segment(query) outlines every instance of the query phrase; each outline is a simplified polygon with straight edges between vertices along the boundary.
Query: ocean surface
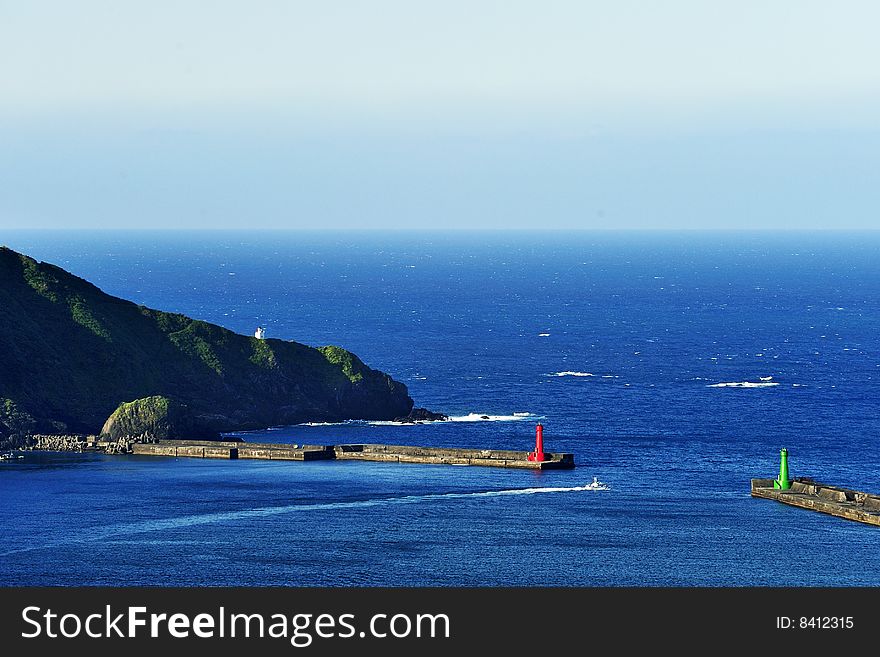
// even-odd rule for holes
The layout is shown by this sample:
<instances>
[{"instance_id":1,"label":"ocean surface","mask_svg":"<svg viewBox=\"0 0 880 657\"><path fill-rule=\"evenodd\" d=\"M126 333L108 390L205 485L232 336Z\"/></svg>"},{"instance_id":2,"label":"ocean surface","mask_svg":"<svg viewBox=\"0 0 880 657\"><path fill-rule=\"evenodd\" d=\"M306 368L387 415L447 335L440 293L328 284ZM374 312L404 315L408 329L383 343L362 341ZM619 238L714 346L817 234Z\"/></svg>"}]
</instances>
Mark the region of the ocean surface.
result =
<instances>
[{"instance_id":1,"label":"ocean surface","mask_svg":"<svg viewBox=\"0 0 880 657\"><path fill-rule=\"evenodd\" d=\"M789 448L792 475L880 493L880 233L122 233L0 232L0 243L62 266L113 294L159 309L180 312L249 334L260 324L274 337L316 345L340 344L406 384L417 404L452 415L456 421L413 426L360 423L272 428L246 436L248 440L301 443L373 442L531 450L536 422L544 423L546 449L576 454L577 470L541 473L481 468L335 462L262 462L39 453L0 466L0 585L526 585L599 586L880 585L880 532L874 528L749 497L749 478L777 475L779 448ZM596 476L612 488L603 492L575 490Z\"/></svg>"}]
</instances>

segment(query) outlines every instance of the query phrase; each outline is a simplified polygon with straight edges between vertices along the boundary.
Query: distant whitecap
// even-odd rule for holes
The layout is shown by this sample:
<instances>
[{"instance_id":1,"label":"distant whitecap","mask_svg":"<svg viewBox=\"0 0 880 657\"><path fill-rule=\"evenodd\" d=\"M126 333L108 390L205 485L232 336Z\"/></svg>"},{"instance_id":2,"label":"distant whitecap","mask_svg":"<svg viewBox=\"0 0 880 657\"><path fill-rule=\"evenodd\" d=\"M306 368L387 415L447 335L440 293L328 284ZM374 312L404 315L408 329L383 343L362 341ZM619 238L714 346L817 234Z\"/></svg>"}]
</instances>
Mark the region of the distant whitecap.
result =
<instances>
[{"instance_id":1,"label":"distant whitecap","mask_svg":"<svg viewBox=\"0 0 880 657\"><path fill-rule=\"evenodd\" d=\"M487 421L492 422L515 421L520 421L535 417L530 413L518 412L511 415L492 415L475 413L471 413L461 416L450 416L448 419L449 422L476 422Z\"/></svg>"}]
</instances>

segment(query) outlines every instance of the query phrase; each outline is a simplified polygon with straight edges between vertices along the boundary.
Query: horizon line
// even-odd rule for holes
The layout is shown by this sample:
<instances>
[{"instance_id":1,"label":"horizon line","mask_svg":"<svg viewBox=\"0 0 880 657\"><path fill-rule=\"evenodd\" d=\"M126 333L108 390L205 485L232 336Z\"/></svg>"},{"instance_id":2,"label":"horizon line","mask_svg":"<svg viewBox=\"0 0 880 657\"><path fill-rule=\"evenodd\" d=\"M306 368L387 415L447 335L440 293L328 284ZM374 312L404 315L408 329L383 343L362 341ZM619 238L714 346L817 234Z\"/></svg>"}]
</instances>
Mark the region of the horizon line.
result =
<instances>
[{"instance_id":1,"label":"horizon line","mask_svg":"<svg viewBox=\"0 0 880 657\"><path fill-rule=\"evenodd\" d=\"M522 227L498 228L500 227L448 228L418 227L396 228L385 227L367 228L350 228L344 227L330 228L278 227L248 228L214 227L184 227L66 227L62 228L46 227L18 227L10 228L0 227L0 231L11 232L55 232L62 233L83 232L181 233L188 232L213 233L248 233L253 234L286 232L295 233L488 233L684 233L849 233L880 232L880 227L820 227L798 228L770 227L760 228L752 227L742 228L720 227L709 228L679 227L624 227L616 228L594 227L585 228L563 227L544 227L540 228Z\"/></svg>"}]
</instances>

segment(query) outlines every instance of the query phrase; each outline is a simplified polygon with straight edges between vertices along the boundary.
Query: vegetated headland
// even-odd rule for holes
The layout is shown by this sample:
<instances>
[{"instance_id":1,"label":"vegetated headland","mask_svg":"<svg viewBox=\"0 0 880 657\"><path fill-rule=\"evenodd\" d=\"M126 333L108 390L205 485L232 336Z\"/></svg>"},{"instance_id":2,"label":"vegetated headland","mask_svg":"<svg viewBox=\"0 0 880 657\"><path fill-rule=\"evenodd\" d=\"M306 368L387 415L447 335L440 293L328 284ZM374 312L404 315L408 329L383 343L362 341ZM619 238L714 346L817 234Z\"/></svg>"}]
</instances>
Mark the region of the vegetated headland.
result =
<instances>
[{"instance_id":1,"label":"vegetated headland","mask_svg":"<svg viewBox=\"0 0 880 657\"><path fill-rule=\"evenodd\" d=\"M336 346L312 347L292 341L244 336L217 325L173 313L154 310L107 294L92 284L56 266L43 263L5 247L0 250L0 448L124 451L133 443L152 443L167 439L220 440L222 433L309 422L335 422L347 420L441 420L445 416L414 407L406 386L385 373L368 367L355 354Z\"/></svg>"}]
</instances>

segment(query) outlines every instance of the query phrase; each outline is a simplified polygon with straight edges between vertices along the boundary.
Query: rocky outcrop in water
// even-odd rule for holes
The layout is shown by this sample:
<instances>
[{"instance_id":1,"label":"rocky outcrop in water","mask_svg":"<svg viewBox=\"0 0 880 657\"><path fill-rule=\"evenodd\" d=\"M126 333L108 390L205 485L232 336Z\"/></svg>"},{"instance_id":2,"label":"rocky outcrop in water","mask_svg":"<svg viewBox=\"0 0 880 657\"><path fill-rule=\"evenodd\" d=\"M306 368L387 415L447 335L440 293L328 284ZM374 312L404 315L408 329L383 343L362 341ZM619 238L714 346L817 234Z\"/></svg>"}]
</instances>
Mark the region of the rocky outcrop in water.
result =
<instances>
[{"instance_id":1,"label":"rocky outcrop in water","mask_svg":"<svg viewBox=\"0 0 880 657\"><path fill-rule=\"evenodd\" d=\"M448 416L444 414L432 412L424 408L413 408L407 415L394 418L394 422L407 423L414 423L438 421L443 421L448 420Z\"/></svg>"},{"instance_id":2,"label":"rocky outcrop in water","mask_svg":"<svg viewBox=\"0 0 880 657\"><path fill-rule=\"evenodd\" d=\"M101 434L112 440L136 440L140 442L149 442L172 438L203 439L220 439L219 431L211 428L212 418L202 418L191 412L187 406L166 397L153 396L146 398L122 403L110 416L102 427Z\"/></svg>"}]
</instances>

